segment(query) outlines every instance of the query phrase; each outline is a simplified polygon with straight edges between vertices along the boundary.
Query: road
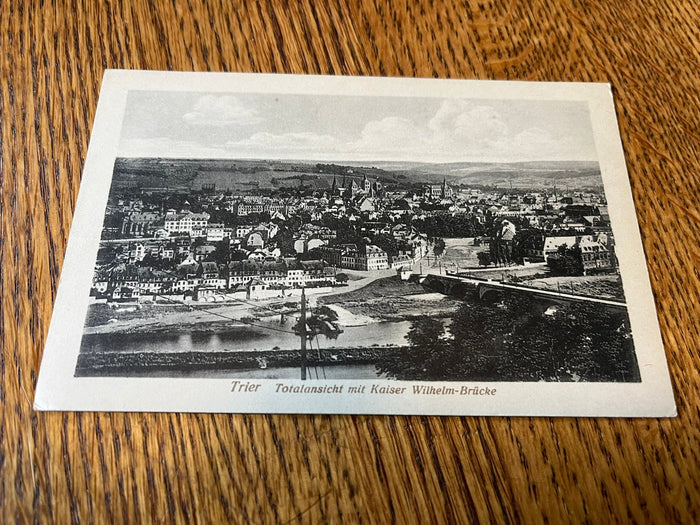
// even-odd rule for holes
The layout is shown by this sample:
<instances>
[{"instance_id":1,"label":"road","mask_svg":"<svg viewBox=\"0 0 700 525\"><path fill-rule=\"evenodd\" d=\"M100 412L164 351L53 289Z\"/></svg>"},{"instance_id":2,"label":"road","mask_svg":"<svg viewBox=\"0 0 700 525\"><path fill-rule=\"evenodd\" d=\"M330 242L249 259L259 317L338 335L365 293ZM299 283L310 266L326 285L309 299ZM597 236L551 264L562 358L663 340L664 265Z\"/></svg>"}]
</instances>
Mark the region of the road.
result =
<instances>
[{"instance_id":1,"label":"road","mask_svg":"<svg viewBox=\"0 0 700 525\"><path fill-rule=\"evenodd\" d=\"M582 295L558 291L553 291L534 287L495 281L479 278L451 275L443 276L442 279L451 279L460 281L478 286L484 286L490 288L514 290L544 297L558 298L559 299L580 302L590 302L618 308L626 308L626 304L622 301L603 299L586 295Z\"/></svg>"}]
</instances>

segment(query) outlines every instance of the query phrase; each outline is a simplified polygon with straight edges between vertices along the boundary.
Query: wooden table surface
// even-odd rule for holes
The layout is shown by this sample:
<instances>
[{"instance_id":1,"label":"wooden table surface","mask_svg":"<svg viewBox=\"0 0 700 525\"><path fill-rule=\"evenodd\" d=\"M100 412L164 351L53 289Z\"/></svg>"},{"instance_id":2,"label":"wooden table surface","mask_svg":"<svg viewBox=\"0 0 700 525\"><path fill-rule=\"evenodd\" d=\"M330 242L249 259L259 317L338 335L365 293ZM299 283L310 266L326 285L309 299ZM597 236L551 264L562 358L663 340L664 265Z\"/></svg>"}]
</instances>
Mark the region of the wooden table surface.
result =
<instances>
[{"instance_id":1,"label":"wooden table surface","mask_svg":"<svg viewBox=\"0 0 700 525\"><path fill-rule=\"evenodd\" d=\"M580 522L700 522L699 283L700 19L696 1L603 2L567 0L452 2L375 1L371 2L262 1L68 1L46 2L0 1L1 243L0 522L93 522L272 522ZM636 207L679 411L676 419L507 418L65 413L37 413L32 410L33 395L84 162L103 69L118 68L612 82Z\"/></svg>"}]
</instances>

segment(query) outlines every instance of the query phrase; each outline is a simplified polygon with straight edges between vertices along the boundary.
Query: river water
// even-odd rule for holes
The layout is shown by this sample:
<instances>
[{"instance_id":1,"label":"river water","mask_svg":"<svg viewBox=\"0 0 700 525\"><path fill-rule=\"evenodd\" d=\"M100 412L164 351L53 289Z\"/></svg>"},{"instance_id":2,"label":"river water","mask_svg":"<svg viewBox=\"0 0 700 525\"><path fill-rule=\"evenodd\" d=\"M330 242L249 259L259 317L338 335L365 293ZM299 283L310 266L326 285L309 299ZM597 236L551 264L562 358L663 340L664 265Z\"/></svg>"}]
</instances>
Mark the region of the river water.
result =
<instances>
[{"instance_id":1,"label":"river water","mask_svg":"<svg viewBox=\"0 0 700 525\"><path fill-rule=\"evenodd\" d=\"M283 350L299 349L301 339L292 331L295 320L288 318L281 324L278 319L256 322L256 326L233 326L229 330L216 332L150 333L105 333L84 335L81 345L81 352L152 352L156 353L171 352L205 352ZM362 326L344 327L343 332L334 337L320 335L310 343L311 349L322 348L360 348L390 345L406 345L405 337L411 325L410 321L399 322L380 322Z\"/></svg>"},{"instance_id":2,"label":"river water","mask_svg":"<svg viewBox=\"0 0 700 525\"><path fill-rule=\"evenodd\" d=\"M276 321L260 322L261 327L237 326L227 331L214 333L203 332L173 333L117 333L90 334L83 336L81 352L96 353L109 352L144 353L185 352L233 352L257 350L288 350L300 348L300 339L293 331L294 320L289 319L283 323ZM411 325L410 321L372 323L366 326L346 327L336 338L320 335L308 344L309 353L319 348L360 348L390 345L406 345L405 337ZM240 370L193 370L189 372L147 372L147 376L213 377L267 379L287 379L300 377L300 368L271 368ZM307 378L323 380L360 379L373 379L381 377L373 365L335 365L329 366L308 367ZM140 375L138 371L133 371L135 376Z\"/></svg>"}]
</instances>

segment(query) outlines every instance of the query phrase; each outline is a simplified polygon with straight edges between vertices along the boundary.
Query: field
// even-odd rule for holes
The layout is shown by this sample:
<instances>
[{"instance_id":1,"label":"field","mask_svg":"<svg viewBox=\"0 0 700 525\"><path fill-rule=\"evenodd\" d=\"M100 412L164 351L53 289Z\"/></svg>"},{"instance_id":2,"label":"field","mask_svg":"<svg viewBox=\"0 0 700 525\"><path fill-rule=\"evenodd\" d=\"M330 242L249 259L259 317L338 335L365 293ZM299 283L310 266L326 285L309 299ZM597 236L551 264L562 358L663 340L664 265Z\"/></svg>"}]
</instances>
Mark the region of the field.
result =
<instances>
[{"instance_id":1,"label":"field","mask_svg":"<svg viewBox=\"0 0 700 525\"><path fill-rule=\"evenodd\" d=\"M521 281L520 284L548 290L592 296L599 298L620 300L624 301L624 293L620 277L616 275L599 275L601 276L549 277Z\"/></svg>"},{"instance_id":2,"label":"field","mask_svg":"<svg viewBox=\"0 0 700 525\"><path fill-rule=\"evenodd\" d=\"M474 246L474 238L445 238L445 254L440 258L444 267L449 270L457 270L459 268L479 267L477 253L483 251L488 251L488 246Z\"/></svg>"}]
</instances>

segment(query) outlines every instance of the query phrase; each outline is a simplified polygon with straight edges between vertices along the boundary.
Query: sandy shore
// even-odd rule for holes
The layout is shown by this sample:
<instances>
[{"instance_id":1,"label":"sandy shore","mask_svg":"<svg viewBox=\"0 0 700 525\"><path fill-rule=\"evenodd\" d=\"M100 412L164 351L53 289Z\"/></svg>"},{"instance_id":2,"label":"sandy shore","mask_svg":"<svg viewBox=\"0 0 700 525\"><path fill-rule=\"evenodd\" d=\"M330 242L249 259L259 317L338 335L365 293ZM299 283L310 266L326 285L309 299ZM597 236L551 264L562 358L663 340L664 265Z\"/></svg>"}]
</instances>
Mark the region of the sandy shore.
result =
<instances>
[{"instance_id":1,"label":"sandy shore","mask_svg":"<svg viewBox=\"0 0 700 525\"><path fill-rule=\"evenodd\" d=\"M86 328L83 333L87 334L133 332L162 331L170 327L177 331L220 322L232 323L234 319L248 318L255 307L242 304L234 304L214 306L206 303L192 303L192 305L184 306L182 311L125 320L120 320L115 312L115 318L106 324Z\"/></svg>"},{"instance_id":2,"label":"sandy shore","mask_svg":"<svg viewBox=\"0 0 700 525\"><path fill-rule=\"evenodd\" d=\"M339 305L329 304L326 306L335 312L338 317L338 323L346 327L359 326L363 326L377 322L380 320L367 315L353 313Z\"/></svg>"}]
</instances>

